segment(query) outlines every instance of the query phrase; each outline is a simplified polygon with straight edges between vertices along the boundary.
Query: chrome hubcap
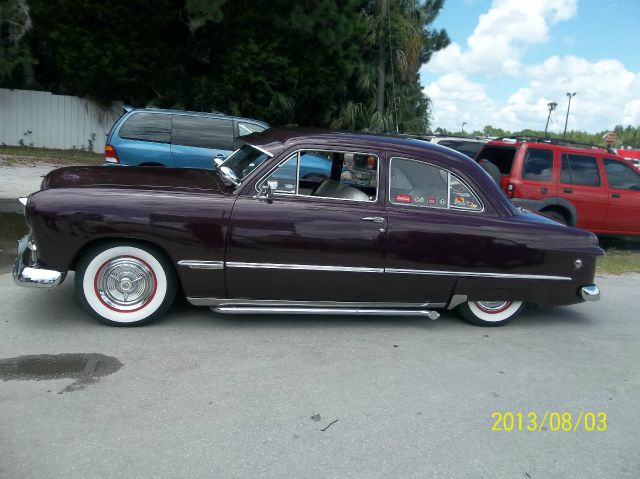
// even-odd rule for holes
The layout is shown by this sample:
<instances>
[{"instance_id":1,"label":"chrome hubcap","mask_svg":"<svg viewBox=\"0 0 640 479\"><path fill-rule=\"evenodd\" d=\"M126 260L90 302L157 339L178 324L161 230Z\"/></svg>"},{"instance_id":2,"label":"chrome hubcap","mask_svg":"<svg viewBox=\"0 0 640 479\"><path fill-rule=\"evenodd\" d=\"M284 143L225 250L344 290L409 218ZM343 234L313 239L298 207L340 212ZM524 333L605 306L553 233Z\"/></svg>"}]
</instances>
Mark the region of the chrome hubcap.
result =
<instances>
[{"instance_id":1,"label":"chrome hubcap","mask_svg":"<svg viewBox=\"0 0 640 479\"><path fill-rule=\"evenodd\" d=\"M488 313L497 313L505 310L511 305L512 301L477 301L476 303L479 308Z\"/></svg>"},{"instance_id":2,"label":"chrome hubcap","mask_svg":"<svg viewBox=\"0 0 640 479\"><path fill-rule=\"evenodd\" d=\"M154 296L156 289L156 278L150 267L143 261L133 257L125 257L115 258L105 263L98 272L95 281L96 291L102 301L109 307L123 311L134 311L146 305Z\"/></svg>"}]
</instances>

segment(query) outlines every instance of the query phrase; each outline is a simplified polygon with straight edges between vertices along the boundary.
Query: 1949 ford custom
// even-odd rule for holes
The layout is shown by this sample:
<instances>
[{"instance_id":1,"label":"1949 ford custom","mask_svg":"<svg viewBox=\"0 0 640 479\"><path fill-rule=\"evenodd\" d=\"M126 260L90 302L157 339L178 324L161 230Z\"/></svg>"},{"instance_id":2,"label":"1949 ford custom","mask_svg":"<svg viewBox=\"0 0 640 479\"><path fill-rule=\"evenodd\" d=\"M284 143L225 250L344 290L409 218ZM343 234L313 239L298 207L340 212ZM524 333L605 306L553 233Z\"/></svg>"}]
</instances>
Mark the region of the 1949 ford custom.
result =
<instances>
[{"instance_id":1,"label":"1949 ford custom","mask_svg":"<svg viewBox=\"0 0 640 479\"><path fill-rule=\"evenodd\" d=\"M180 285L192 305L209 306L221 313L257 313L423 315L435 320L438 308L458 309L470 324L498 326L514 318L526 304L567 305L600 298L594 281L596 258L603 254L595 235L516 208L482 168L471 159L452 150L416 140L344 132L274 129L244 137L244 145L215 170L144 168L73 167L57 169L43 179L41 190L22 200L30 233L20 241L13 278L20 285L51 288L63 281L67 272L74 269L76 291L86 309L104 323L115 325L139 325L156 319L168 310ZM307 168L309 162L326 162L326 169Z\"/></svg>"}]
</instances>

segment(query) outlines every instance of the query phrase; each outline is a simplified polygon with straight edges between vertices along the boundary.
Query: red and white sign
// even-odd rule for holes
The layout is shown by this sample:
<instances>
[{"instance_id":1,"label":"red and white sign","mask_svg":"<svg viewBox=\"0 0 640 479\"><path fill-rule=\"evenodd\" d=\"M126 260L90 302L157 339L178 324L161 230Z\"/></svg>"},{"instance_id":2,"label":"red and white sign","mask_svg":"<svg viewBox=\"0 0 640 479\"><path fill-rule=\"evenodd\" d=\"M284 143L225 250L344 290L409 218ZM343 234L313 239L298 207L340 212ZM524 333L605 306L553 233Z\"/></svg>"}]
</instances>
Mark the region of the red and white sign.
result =
<instances>
[{"instance_id":1,"label":"red and white sign","mask_svg":"<svg viewBox=\"0 0 640 479\"><path fill-rule=\"evenodd\" d=\"M606 133L603 137L604 141L609 145L612 145L618 142L619 139L617 134L613 132L608 132L610 133Z\"/></svg>"}]
</instances>

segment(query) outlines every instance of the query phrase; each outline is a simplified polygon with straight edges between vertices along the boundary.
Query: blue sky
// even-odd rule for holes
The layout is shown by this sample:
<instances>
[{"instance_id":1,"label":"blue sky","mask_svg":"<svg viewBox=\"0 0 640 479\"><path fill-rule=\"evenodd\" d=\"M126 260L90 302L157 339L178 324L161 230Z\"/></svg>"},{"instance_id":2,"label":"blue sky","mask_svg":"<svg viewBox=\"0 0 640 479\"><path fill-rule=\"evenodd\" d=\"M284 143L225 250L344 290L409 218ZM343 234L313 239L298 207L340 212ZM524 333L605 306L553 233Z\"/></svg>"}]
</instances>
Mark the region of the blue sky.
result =
<instances>
[{"instance_id":1,"label":"blue sky","mask_svg":"<svg viewBox=\"0 0 640 479\"><path fill-rule=\"evenodd\" d=\"M434 127L440 126L452 130L459 130L462 122L467 121L466 130L480 129L487 124L512 130L527 128L544 129L548 101L558 102L558 108L552 116L550 131L561 131L564 125L567 103L566 91L578 91L572 101L569 128L596 131L612 128L616 124L640 125L640 0L446 0L445 5L433 26L447 30L452 42L446 50L438 53L421 71L421 81L433 103Z\"/></svg>"}]
</instances>

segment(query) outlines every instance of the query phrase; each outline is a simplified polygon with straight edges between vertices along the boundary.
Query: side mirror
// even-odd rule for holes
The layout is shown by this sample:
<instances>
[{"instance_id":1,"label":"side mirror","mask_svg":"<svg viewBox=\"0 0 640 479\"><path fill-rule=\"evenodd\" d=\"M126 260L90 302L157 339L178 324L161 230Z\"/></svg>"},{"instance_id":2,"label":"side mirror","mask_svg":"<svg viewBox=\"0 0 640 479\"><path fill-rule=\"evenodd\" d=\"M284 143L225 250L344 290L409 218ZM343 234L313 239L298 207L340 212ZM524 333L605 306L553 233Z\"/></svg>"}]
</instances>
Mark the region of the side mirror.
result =
<instances>
[{"instance_id":1,"label":"side mirror","mask_svg":"<svg viewBox=\"0 0 640 479\"><path fill-rule=\"evenodd\" d=\"M264 200L271 201L273 197L273 191L271 186L269 182L265 182L260 186L258 194L253 197L260 200Z\"/></svg>"}]
</instances>

